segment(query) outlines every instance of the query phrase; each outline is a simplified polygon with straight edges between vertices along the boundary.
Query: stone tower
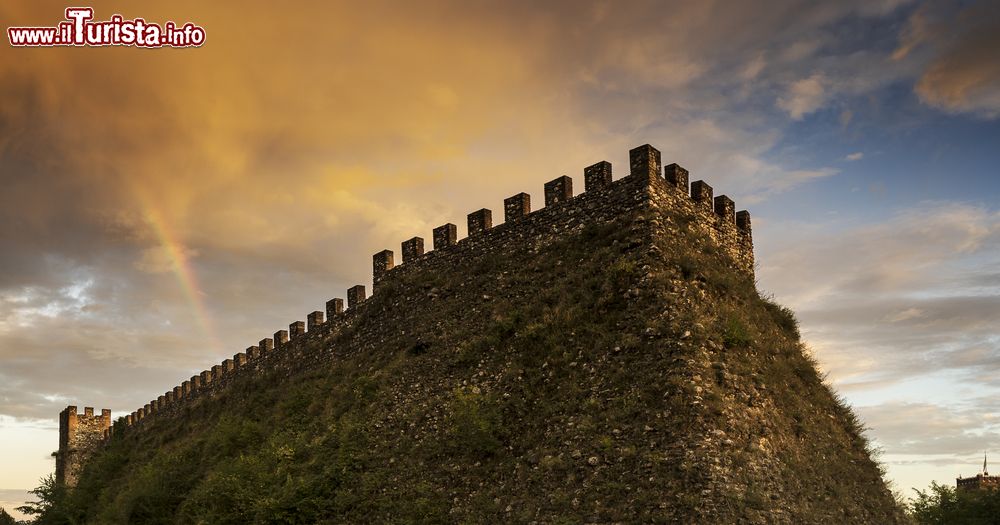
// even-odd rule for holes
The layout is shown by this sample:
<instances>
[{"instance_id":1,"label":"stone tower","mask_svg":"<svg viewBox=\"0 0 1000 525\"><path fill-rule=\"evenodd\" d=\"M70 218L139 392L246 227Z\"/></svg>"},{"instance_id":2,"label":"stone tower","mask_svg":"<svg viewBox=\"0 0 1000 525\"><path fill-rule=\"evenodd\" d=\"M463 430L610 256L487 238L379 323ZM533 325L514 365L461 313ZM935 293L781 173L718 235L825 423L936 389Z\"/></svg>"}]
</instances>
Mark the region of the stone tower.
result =
<instances>
[{"instance_id":1,"label":"stone tower","mask_svg":"<svg viewBox=\"0 0 1000 525\"><path fill-rule=\"evenodd\" d=\"M77 406L69 406L59 415L59 448L56 454L56 483L71 487L76 485L77 478L86 460L102 442L107 431L111 424L111 411L104 408L99 416L95 416L93 407L85 407L83 415L77 414Z\"/></svg>"}]
</instances>

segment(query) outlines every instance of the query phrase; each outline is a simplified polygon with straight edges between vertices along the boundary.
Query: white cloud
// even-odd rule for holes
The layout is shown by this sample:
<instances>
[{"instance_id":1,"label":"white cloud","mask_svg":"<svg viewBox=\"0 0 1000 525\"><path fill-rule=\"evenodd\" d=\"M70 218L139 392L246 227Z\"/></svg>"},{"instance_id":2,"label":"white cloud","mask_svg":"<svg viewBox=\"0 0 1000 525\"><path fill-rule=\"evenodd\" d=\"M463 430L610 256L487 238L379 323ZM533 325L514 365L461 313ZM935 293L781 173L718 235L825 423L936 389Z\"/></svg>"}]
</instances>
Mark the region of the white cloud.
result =
<instances>
[{"instance_id":1,"label":"white cloud","mask_svg":"<svg viewBox=\"0 0 1000 525\"><path fill-rule=\"evenodd\" d=\"M790 84L784 94L778 97L776 104L781 109L785 111L795 120L801 120L804 116L821 108L826 99L823 75L815 74L809 77L798 80Z\"/></svg>"},{"instance_id":2,"label":"white cloud","mask_svg":"<svg viewBox=\"0 0 1000 525\"><path fill-rule=\"evenodd\" d=\"M793 308L801 321L804 338L837 388L861 405L859 410L872 436L885 451L891 474L902 489L927 487L931 479L946 481L963 465L976 450L1000 448L1000 380L1000 338L996 337L995 320L1000 318L1000 290L989 268L1000 268L1000 212L971 204L938 202L919 205L876 224L852 224L845 219L819 224L780 224L780 233L768 232L769 221L760 221L755 232L760 263L759 279L762 287Z\"/></svg>"},{"instance_id":3,"label":"white cloud","mask_svg":"<svg viewBox=\"0 0 1000 525\"><path fill-rule=\"evenodd\" d=\"M845 160L850 161L856 161L860 160L864 157L864 153L862 152L854 152L856 153L852 153L845 156Z\"/></svg>"}]
</instances>

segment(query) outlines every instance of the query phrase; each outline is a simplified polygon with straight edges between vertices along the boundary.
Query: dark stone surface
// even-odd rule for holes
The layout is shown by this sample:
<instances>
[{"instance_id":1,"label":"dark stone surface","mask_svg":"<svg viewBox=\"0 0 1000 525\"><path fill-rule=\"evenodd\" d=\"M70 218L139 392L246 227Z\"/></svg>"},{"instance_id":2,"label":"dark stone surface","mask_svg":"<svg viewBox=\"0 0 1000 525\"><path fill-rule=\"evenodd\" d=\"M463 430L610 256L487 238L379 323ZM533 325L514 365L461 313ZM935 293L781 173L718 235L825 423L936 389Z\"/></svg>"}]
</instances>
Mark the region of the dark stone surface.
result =
<instances>
[{"instance_id":1,"label":"dark stone surface","mask_svg":"<svg viewBox=\"0 0 1000 525\"><path fill-rule=\"evenodd\" d=\"M747 210L743 210L735 213L735 221L738 228L743 232L750 233L751 227L751 219L750 214Z\"/></svg>"},{"instance_id":2,"label":"dark stone surface","mask_svg":"<svg viewBox=\"0 0 1000 525\"><path fill-rule=\"evenodd\" d=\"M572 179L567 176L561 176L545 184L544 187L545 205L546 207L554 205L558 203L569 201L573 196L573 190Z\"/></svg>"},{"instance_id":3,"label":"dark stone surface","mask_svg":"<svg viewBox=\"0 0 1000 525\"><path fill-rule=\"evenodd\" d=\"M274 333L273 338L273 344L275 349L283 346L288 343L289 339L288 331L284 330L279 330Z\"/></svg>"},{"instance_id":4,"label":"dark stone surface","mask_svg":"<svg viewBox=\"0 0 1000 525\"><path fill-rule=\"evenodd\" d=\"M307 315L307 330L312 331L318 329L324 322L324 311L314 311Z\"/></svg>"},{"instance_id":5,"label":"dark stone surface","mask_svg":"<svg viewBox=\"0 0 1000 525\"><path fill-rule=\"evenodd\" d=\"M721 195L714 198L714 206L715 212L724 222L735 224L735 202L725 195Z\"/></svg>"},{"instance_id":6,"label":"dark stone surface","mask_svg":"<svg viewBox=\"0 0 1000 525\"><path fill-rule=\"evenodd\" d=\"M456 243L457 239L457 225L450 223L449 223L433 229L433 246L434 250L441 249Z\"/></svg>"},{"instance_id":7,"label":"dark stone surface","mask_svg":"<svg viewBox=\"0 0 1000 525\"><path fill-rule=\"evenodd\" d=\"M373 255L373 275L376 282L389 270L391 270L394 266L394 253L390 250L384 250Z\"/></svg>"},{"instance_id":8,"label":"dark stone surface","mask_svg":"<svg viewBox=\"0 0 1000 525\"><path fill-rule=\"evenodd\" d=\"M584 173L585 191L593 191L610 185L612 181L612 166L610 162L606 161L601 161L585 168Z\"/></svg>"},{"instance_id":9,"label":"dark stone surface","mask_svg":"<svg viewBox=\"0 0 1000 525\"><path fill-rule=\"evenodd\" d=\"M505 222L511 222L526 216L531 212L530 195L526 193L522 192L508 198L504 200L504 218Z\"/></svg>"},{"instance_id":10,"label":"dark stone surface","mask_svg":"<svg viewBox=\"0 0 1000 525\"><path fill-rule=\"evenodd\" d=\"M326 311L328 320L333 320L337 316L341 315L344 310L344 303L343 299L339 298L334 298L327 301L326 306Z\"/></svg>"},{"instance_id":11,"label":"dark stone surface","mask_svg":"<svg viewBox=\"0 0 1000 525\"><path fill-rule=\"evenodd\" d=\"M665 179L669 184L686 193L689 191L689 171L675 163L667 165L664 169L664 175Z\"/></svg>"},{"instance_id":12,"label":"dark stone surface","mask_svg":"<svg viewBox=\"0 0 1000 525\"><path fill-rule=\"evenodd\" d=\"M361 305L361 304L366 298L366 288L362 285L356 285L348 289L347 293L348 303L348 309L351 310Z\"/></svg>"},{"instance_id":13,"label":"dark stone surface","mask_svg":"<svg viewBox=\"0 0 1000 525\"><path fill-rule=\"evenodd\" d=\"M401 243L402 260L405 264L406 261L412 260L424 254L424 239L420 237L414 237Z\"/></svg>"},{"instance_id":14,"label":"dark stone surface","mask_svg":"<svg viewBox=\"0 0 1000 525\"><path fill-rule=\"evenodd\" d=\"M660 151L648 144L629 150L630 168L630 175L645 180L661 179L661 155Z\"/></svg>"},{"instance_id":15,"label":"dark stone surface","mask_svg":"<svg viewBox=\"0 0 1000 525\"><path fill-rule=\"evenodd\" d=\"M467 217L468 235L470 236L482 233L492 228L492 211L484 208L471 213Z\"/></svg>"},{"instance_id":16,"label":"dark stone surface","mask_svg":"<svg viewBox=\"0 0 1000 525\"><path fill-rule=\"evenodd\" d=\"M290 340L294 340L305 334L306 328L305 322L301 321L296 321L289 324L289 328L288 332Z\"/></svg>"},{"instance_id":17,"label":"dark stone surface","mask_svg":"<svg viewBox=\"0 0 1000 525\"><path fill-rule=\"evenodd\" d=\"M690 188L691 192L691 199L697 204L711 208L713 205L713 191L712 187L703 181L699 180L692 183Z\"/></svg>"}]
</instances>

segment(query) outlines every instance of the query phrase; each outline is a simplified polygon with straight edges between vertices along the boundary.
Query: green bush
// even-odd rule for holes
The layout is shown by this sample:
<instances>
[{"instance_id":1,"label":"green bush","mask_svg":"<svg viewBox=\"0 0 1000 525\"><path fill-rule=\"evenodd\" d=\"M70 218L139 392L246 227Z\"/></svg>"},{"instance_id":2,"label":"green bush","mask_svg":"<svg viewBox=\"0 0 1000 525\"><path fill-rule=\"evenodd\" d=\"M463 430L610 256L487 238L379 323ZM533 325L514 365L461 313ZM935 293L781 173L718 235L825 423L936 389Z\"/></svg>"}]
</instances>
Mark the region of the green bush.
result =
<instances>
[{"instance_id":1,"label":"green bush","mask_svg":"<svg viewBox=\"0 0 1000 525\"><path fill-rule=\"evenodd\" d=\"M724 322L722 335L724 344L726 348L734 348L747 347L751 342L751 338L746 324L741 320L735 317L729 317Z\"/></svg>"}]
</instances>

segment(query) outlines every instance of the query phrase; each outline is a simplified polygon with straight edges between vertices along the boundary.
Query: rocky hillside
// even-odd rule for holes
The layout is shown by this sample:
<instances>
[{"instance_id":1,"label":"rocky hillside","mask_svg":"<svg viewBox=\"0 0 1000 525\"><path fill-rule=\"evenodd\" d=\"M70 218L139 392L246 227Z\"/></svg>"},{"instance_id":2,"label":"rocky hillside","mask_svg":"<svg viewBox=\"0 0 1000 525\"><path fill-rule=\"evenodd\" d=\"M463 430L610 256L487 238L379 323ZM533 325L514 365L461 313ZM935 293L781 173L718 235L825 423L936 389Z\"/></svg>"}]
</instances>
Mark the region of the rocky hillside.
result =
<instances>
[{"instance_id":1,"label":"rocky hillside","mask_svg":"<svg viewBox=\"0 0 1000 525\"><path fill-rule=\"evenodd\" d=\"M653 204L507 251L502 258L490 253L465 257L448 272L414 269L384 281L349 327L308 343L302 352L335 355L325 364L289 374L278 370L239 379L219 394L190 403L172 417L150 418L136 431L120 433L86 465L78 485L48 517L94 523L893 523L901 516L850 410L825 386L802 346L792 312L759 296L752 281L686 213Z\"/></svg>"}]
</instances>

